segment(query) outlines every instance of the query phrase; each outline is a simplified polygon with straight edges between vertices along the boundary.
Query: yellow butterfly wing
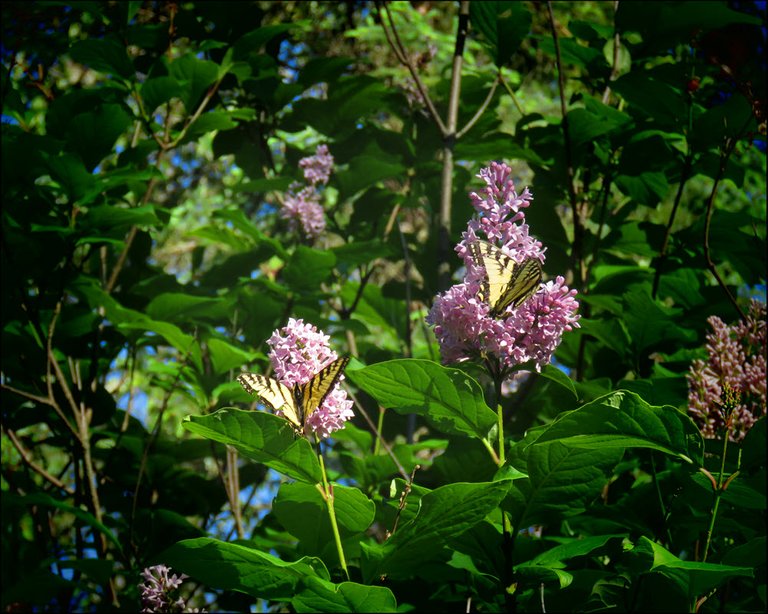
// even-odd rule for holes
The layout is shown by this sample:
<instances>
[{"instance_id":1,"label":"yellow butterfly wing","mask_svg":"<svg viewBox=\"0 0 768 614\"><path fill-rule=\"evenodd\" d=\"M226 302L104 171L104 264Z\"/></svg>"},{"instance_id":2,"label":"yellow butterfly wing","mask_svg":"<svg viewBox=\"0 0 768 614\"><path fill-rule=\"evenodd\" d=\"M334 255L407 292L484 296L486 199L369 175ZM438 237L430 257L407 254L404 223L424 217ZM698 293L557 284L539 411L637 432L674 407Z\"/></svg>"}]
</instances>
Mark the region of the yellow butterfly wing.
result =
<instances>
[{"instance_id":1,"label":"yellow butterfly wing","mask_svg":"<svg viewBox=\"0 0 768 614\"><path fill-rule=\"evenodd\" d=\"M349 361L349 357L342 357L337 359L317 373L310 381L303 385L298 387L298 390L294 393L297 401L302 410L302 424L305 424L307 419L319 408L336 385Z\"/></svg>"},{"instance_id":2,"label":"yellow butterfly wing","mask_svg":"<svg viewBox=\"0 0 768 614\"><path fill-rule=\"evenodd\" d=\"M489 315L497 317L503 314L509 306L517 307L529 299L538 289L542 279L542 268L538 259L528 258L521 263L516 263L499 248L492 244L478 239L470 244L470 253L477 264L484 266L487 273L478 295L490 306Z\"/></svg>"},{"instance_id":3,"label":"yellow butterfly wing","mask_svg":"<svg viewBox=\"0 0 768 614\"><path fill-rule=\"evenodd\" d=\"M274 411L279 409L287 419L298 428L302 428L301 411L297 405L291 389L276 380L254 373L243 373L236 379L248 393L256 395Z\"/></svg>"},{"instance_id":4,"label":"yellow butterfly wing","mask_svg":"<svg viewBox=\"0 0 768 614\"><path fill-rule=\"evenodd\" d=\"M259 397L274 410L280 410L285 417L299 430L303 430L307 419L323 403L327 396L338 382L349 360L349 356L337 359L313 376L309 382L290 388L274 379L253 373L244 373L236 378L246 391Z\"/></svg>"}]
</instances>

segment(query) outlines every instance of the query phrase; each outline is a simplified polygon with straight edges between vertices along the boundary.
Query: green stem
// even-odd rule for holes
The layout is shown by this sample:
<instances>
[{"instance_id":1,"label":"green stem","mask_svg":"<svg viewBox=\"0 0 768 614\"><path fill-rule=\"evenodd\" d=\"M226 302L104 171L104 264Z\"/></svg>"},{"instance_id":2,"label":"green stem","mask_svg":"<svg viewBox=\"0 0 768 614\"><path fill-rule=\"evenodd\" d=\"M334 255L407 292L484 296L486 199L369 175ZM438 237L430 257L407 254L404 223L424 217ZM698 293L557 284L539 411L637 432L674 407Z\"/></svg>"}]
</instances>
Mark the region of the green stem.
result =
<instances>
[{"instance_id":1,"label":"green stem","mask_svg":"<svg viewBox=\"0 0 768 614\"><path fill-rule=\"evenodd\" d=\"M667 538L667 545L668 549L672 550L672 538L670 529L667 520L667 514L658 479L653 451L651 450L650 455L651 466L653 475L653 479L656 491L663 523Z\"/></svg>"},{"instance_id":2,"label":"green stem","mask_svg":"<svg viewBox=\"0 0 768 614\"><path fill-rule=\"evenodd\" d=\"M500 508L502 520L504 560L504 584L502 588L504 592L505 608L507 612L516 612L516 594L510 591L514 583L514 576L512 554L514 543L511 523L506 513ZM501 402L501 387L503 376L500 370L494 373L494 384L497 406L498 453L498 466L502 467L506 462L503 420L503 410Z\"/></svg>"},{"instance_id":3,"label":"green stem","mask_svg":"<svg viewBox=\"0 0 768 614\"><path fill-rule=\"evenodd\" d=\"M499 466L502 466L505 462L504 428L503 425L503 411L502 406L499 402L497 405L497 418L498 440L498 448Z\"/></svg>"},{"instance_id":4,"label":"green stem","mask_svg":"<svg viewBox=\"0 0 768 614\"><path fill-rule=\"evenodd\" d=\"M328 481L322 453L318 449L318 456L320 463L323 482L323 497L326 502L330 520L340 564L348 581L350 577L342 545L338 526L335 515L334 502L334 495Z\"/></svg>"},{"instance_id":5,"label":"green stem","mask_svg":"<svg viewBox=\"0 0 768 614\"><path fill-rule=\"evenodd\" d=\"M707 532L705 547L703 555L702 562L706 562L716 519L720 501L723 491L722 487L723 483L729 438L729 433L727 429L724 435L723 451L720 470L718 477L717 488L715 494L715 499L709 525Z\"/></svg>"}]
</instances>

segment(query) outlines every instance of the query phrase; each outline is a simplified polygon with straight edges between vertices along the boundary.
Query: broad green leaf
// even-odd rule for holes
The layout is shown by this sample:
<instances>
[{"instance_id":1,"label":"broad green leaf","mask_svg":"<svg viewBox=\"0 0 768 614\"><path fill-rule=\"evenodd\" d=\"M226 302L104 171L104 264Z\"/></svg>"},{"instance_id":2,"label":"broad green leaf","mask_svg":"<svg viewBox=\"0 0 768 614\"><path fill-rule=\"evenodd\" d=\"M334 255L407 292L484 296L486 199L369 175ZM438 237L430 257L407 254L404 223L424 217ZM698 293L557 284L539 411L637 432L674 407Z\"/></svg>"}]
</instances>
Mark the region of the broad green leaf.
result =
<instances>
[{"instance_id":1,"label":"broad green leaf","mask_svg":"<svg viewBox=\"0 0 768 614\"><path fill-rule=\"evenodd\" d=\"M338 171L336 178L346 196L352 196L361 190L374 185L381 180L393 177L403 177L406 173L406 169L398 159L390 156L375 157L370 155L361 155L351 159L348 170Z\"/></svg>"},{"instance_id":2,"label":"broad green leaf","mask_svg":"<svg viewBox=\"0 0 768 614\"><path fill-rule=\"evenodd\" d=\"M398 612L395 596L389 588L382 586L374 586L364 585L352 582L343 582L337 585L317 577L308 576L303 579L301 591L290 601L297 613L310 612L357 613Z\"/></svg>"},{"instance_id":3,"label":"broad green leaf","mask_svg":"<svg viewBox=\"0 0 768 614\"><path fill-rule=\"evenodd\" d=\"M160 559L174 569L187 574L207 586L218 589L239 591L258 598L280 601L290 601L299 591L302 583L308 576L328 581L330 576L320 559L305 557L294 562L286 562L272 555L244 545L229 543L209 538L198 538L179 542L165 551Z\"/></svg>"},{"instance_id":4,"label":"broad green leaf","mask_svg":"<svg viewBox=\"0 0 768 614\"><path fill-rule=\"evenodd\" d=\"M742 465L744 470L750 470L766 466L766 419L764 415L750 428L745 437L742 446Z\"/></svg>"},{"instance_id":5,"label":"broad green leaf","mask_svg":"<svg viewBox=\"0 0 768 614\"><path fill-rule=\"evenodd\" d=\"M131 78L134 74L134 69L128 56L126 48L116 35L112 34L102 38L89 38L76 42L69 51L72 59L97 71L127 79Z\"/></svg>"},{"instance_id":6,"label":"broad green leaf","mask_svg":"<svg viewBox=\"0 0 768 614\"><path fill-rule=\"evenodd\" d=\"M558 441L542 442L540 437L532 444L527 444L528 438L511 450L510 462L517 464L514 457L520 453L527 466L528 478L515 480L504 506L512 515L515 527L524 527L534 524L549 524L562 518L577 515L584 511L599 494L609 479L611 472L623 455L623 448L579 449Z\"/></svg>"},{"instance_id":7,"label":"broad green leaf","mask_svg":"<svg viewBox=\"0 0 768 614\"><path fill-rule=\"evenodd\" d=\"M505 66L528 33L531 25L531 14L526 6L520 2L473 1L469 4L470 10L470 19L473 28L482 34L493 56L497 67Z\"/></svg>"},{"instance_id":8,"label":"broad green leaf","mask_svg":"<svg viewBox=\"0 0 768 614\"><path fill-rule=\"evenodd\" d=\"M300 541L302 553L319 556L324 560L336 560L336 549L326 503L318 490L314 485L298 482L282 485L272 505L273 513L282 526ZM342 539L361 534L368 529L374 519L375 511L374 503L358 489L335 484L333 488L336 519Z\"/></svg>"},{"instance_id":9,"label":"broad green leaf","mask_svg":"<svg viewBox=\"0 0 768 614\"><path fill-rule=\"evenodd\" d=\"M209 352L213 369L216 374L220 374L225 373L233 369L239 369L242 365L252 362L260 355L256 352L250 352L240 348L227 341L214 337L210 337L206 342Z\"/></svg>"},{"instance_id":10,"label":"broad green leaf","mask_svg":"<svg viewBox=\"0 0 768 614\"><path fill-rule=\"evenodd\" d=\"M76 155L68 153L63 153L57 156L50 156L44 153L43 157L50 172L52 179L59 183L72 200L79 201L85 196L95 183L95 179L92 174L88 172L82 160Z\"/></svg>"},{"instance_id":11,"label":"broad green leaf","mask_svg":"<svg viewBox=\"0 0 768 614\"><path fill-rule=\"evenodd\" d=\"M637 555L644 559L650 558L649 571L656 570L678 582L686 589L690 598L695 598L704 595L724 582L735 577L754 577L754 572L753 568L682 560L661 546L642 535L632 551L633 555Z\"/></svg>"},{"instance_id":12,"label":"broad green leaf","mask_svg":"<svg viewBox=\"0 0 768 614\"><path fill-rule=\"evenodd\" d=\"M71 149L79 154L89 170L93 170L108 154L112 153L116 140L125 133L132 123L130 115L121 104L101 104L86 112L69 117L67 142Z\"/></svg>"},{"instance_id":13,"label":"broad green leaf","mask_svg":"<svg viewBox=\"0 0 768 614\"><path fill-rule=\"evenodd\" d=\"M515 565L515 573L520 582L526 585L555 585L562 589L567 587L573 582L573 575L563 570L555 568L527 564Z\"/></svg>"},{"instance_id":14,"label":"broad green leaf","mask_svg":"<svg viewBox=\"0 0 768 614\"><path fill-rule=\"evenodd\" d=\"M188 53L168 63L168 69L170 76L175 79L181 89L180 97L188 113L192 114L196 109L198 103L203 94L218 78L219 66L213 62L196 58L193 53Z\"/></svg>"},{"instance_id":15,"label":"broad green leaf","mask_svg":"<svg viewBox=\"0 0 768 614\"><path fill-rule=\"evenodd\" d=\"M669 190L669 184L665 175L661 172L645 172L635 176L623 174L616 177L616 185L623 193L631 198L634 203L653 208L657 206L661 199L665 197Z\"/></svg>"},{"instance_id":16,"label":"broad green leaf","mask_svg":"<svg viewBox=\"0 0 768 614\"><path fill-rule=\"evenodd\" d=\"M619 541L624 539L626 535L603 535L577 538L573 539L565 539L563 544L550 548L532 559L529 564L547 566L579 556L584 556L593 555L593 553L603 551L608 543Z\"/></svg>"},{"instance_id":17,"label":"broad green leaf","mask_svg":"<svg viewBox=\"0 0 768 614\"><path fill-rule=\"evenodd\" d=\"M151 205L129 208L106 205L101 205L94 207L90 207L82 222L86 228L113 229L125 230L125 227L133 225L142 226L158 226L162 224L156 214L155 208Z\"/></svg>"},{"instance_id":18,"label":"broad green leaf","mask_svg":"<svg viewBox=\"0 0 768 614\"><path fill-rule=\"evenodd\" d=\"M180 328L171 323L158 321L145 318L119 323L116 327L122 331L129 331L133 330L142 331L159 335L180 352L181 359L190 359L198 369L202 369L202 363L201 352L199 343L193 336L183 333ZM149 345L156 345L152 335L145 335L145 339Z\"/></svg>"},{"instance_id":19,"label":"broad green leaf","mask_svg":"<svg viewBox=\"0 0 768 614\"><path fill-rule=\"evenodd\" d=\"M173 98L181 98L184 92L183 88L179 84L175 79L166 75L149 78L142 84L139 91L143 102L144 111L149 114L153 114L157 107L167 102Z\"/></svg>"},{"instance_id":20,"label":"broad green leaf","mask_svg":"<svg viewBox=\"0 0 768 614\"><path fill-rule=\"evenodd\" d=\"M233 446L246 456L292 478L311 484L321 483L322 479L319 462L308 441L303 437L297 437L291 424L285 419L266 412L237 410L232 408L226 408L206 416L187 416L182 424L189 431L207 438Z\"/></svg>"},{"instance_id":21,"label":"broad green leaf","mask_svg":"<svg viewBox=\"0 0 768 614\"><path fill-rule=\"evenodd\" d=\"M462 371L445 367L431 361L416 359L403 359L380 363L347 373L350 379L378 401L382 406L395 409L399 413L413 413L423 416L440 431L449 434L464 434L484 438L496 422L496 415L484 402L482 390L477 382Z\"/></svg>"},{"instance_id":22,"label":"broad green leaf","mask_svg":"<svg viewBox=\"0 0 768 614\"><path fill-rule=\"evenodd\" d=\"M226 111L211 111L201 115L190 127L186 136L186 140L191 140L214 130L225 131L237 128L238 123L230 112Z\"/></svg>"},{"instance_id":23,"label":"broad green leaf","mask_svg":"<svg viewBox=\"0 0 768 614\"><path fill-rule=\"evenodd\" d=\"M154 319L169 321L180 320L188 324L190 320L199 320L209 318L214 321L219 318L226 317L231 311L231 305L224 299L217 297L196 296L191 294L178 292L165 292L154 297L147 306L145 310L147 315Z\"/></svg>"},{"instance_id":24,"label":"broad green leaf","mask_svg":"<svg viewBox=\"0 0 768 614\"><path fill-rule=\"evenodd\" d=\"M260 51L262 47L274 37L300 26L301 22L295 21L291 23L277 24L260 27L252 30L237 40L233 46L233 59L245 59L250 54Z\"/></svg>"},{"instance_id":25,"label":"broad green leaf","mask_svg":"<svg viewBox=\"0 0 768 614\"><path fill-rule=\"evenodd\" d=\"M616 391L583 406L558 416L537 440L536 444L552 441L559 441L569 446L598 449L640 447L654 449L667 453L699 466L703 464L703 439L698 429L691 419L671 406L651 406L636 394L628 391Z\"/></svg>"},{"instance_id":26,"label":"broad green leaf","mask_svg":"<svg viewBox=\"0 0 768 614\"><path fill-rule=\"evenodd\" d=\"M540 376L548 379L558 384L573 394L574 398L579 398L575 388L573 380L561 369L552 365L545 365L542 370Z\"/></svg>"},{"instance_id":27,"label":"broad green leaf","mask_svg":"<svg viewBox=\"0 0 768 614\"><path fill-rule=\"evenodd\" d=\"M329 277L336 262L336 257L331 251L320 250L300 245L294 252L283 270L284 280L292 290L300 293L304 291L317 290L320 284Z\"/></svg>"},{"instance_id":28,"label":"broad green leaf","mask_svg":"<svg viewBox=\"0 0 768 614\"><path fill-rule=\"evenodd\" d=\"M442 548L448 541L457 537L480 522L497 507L506 494L512 482L507 480L491 483L459 483L446 485L425 494L421 497L416 515L410 522L400 525L391 538L381 546L366 548L373 568L362 570L367 578L377 577L383 573L393 577L407 577L418 572L419 568L429 562L437 562L446 556Z\"/></svg>"}]
</instances>

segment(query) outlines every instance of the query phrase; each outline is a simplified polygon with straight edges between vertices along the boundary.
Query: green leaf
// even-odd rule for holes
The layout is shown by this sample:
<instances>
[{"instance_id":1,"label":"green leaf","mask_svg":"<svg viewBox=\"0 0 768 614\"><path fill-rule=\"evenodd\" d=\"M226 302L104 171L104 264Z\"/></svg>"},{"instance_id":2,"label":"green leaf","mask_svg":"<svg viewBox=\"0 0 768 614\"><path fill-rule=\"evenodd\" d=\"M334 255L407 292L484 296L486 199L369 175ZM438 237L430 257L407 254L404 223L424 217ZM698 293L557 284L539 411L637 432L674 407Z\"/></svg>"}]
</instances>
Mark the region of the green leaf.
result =
<instances>
[{"instance_id":1,"label":"green leaf","mask_svg":"<svg viewBox=\"0 0 768 614\"><path fill-rule=\"evenodd\" d=\"M379 363L362 369L348 372L350 379L374 398L384 407L395 409L398 413L413 413L423 416L441 432L452 434L465 434L484 439L496 422L496 415L484 402L482 390L477 382L462 371L445 367L428 360L404 359Z\"/></svg>"},{"instance_id":2,"label":"green leaf","mask_svg":"<svg viewBox=\"0 0 768 614\"><path fill-rule=\"evenodd\" d=\"M175 79L181 89L180 97L188 113L193 113L203 93L217 80L219 71L218 65L210 61L197 59L192 53L188 53L183 56L169 63L168 70L171 77Z\"/></svg>"},{"instance_id":3,"label":"green leaf","mask_svg":"<svg viewBox=\"0 0 768 614\"><path fill-rule=\"evenodd\" d=\"M616 391L574 410L561 414L539 437L536 444L552 441L559 441L568 445L586 448L637 447L655 449L680 458L701 467L703 463L703 439L698 429L691 419L671 406L651 406L634 393L626 391Z\"/></svg>"},{"instance_id":4,"label":"green leaf","mask_svg":"<svg viewBox=\"0 0 768 614\"><path fill-rule=\"evenodd\" d=\"M540 435L533 445L529 442L539 434L530 430L528 436L511 450L509 462L516 465L521 461L526 463L528 477L514 481L504 507L511 512L514 526L524 527L533 524L550 524L562 518L577 515L584 511L599 494L608 481L611 472L623 455L623 448L579 449L557 441L542 443ZM520 457L519 461L515 461L515 456Z\"/></svg>"},{"instance_id":5,"label":"green leaf","mask_svg":"<svg viewBox=\"0 0 768 614\"><path fill-rule=\"evenodd\" d=\"M140 226L160 226L161 222L151 204L132 208L127 208L110 205L101 205L94 207L90 207L83 220L86 227L104 229L124 229L129 226L135 225Z\"/></svg>"},{"instance_id":6,"label":"green leaf","mask_svg":"<svg viewBox=\"0 0 768 614\"><path fill-rule=\"evenodd\" d=\"M183 89L176 79L166 75L149 78L142 84L139 91L143 101L144 112L152 115L158 106L167 102L173 98L181 98L184 93Z\"/></svg>"},{"instance_id":7,"label":"green leaf","mask_svg":"<svg viewBox=\"0 0 768 614\"><path fill-rule=\"evenodd\" d=\"M180 328L171 323L152 320L148 318L144 317L140 319L118 323L117 328L122 331L136 330L152 333L159 335L180 352L182 359L189 358L198 369L202 370L202 361L200 347L198 342L193 336L183 333ZM144 337L152 345L156 345L153 341L152 334Z\"/></svg>"},{"instance_id":8,"label":"green leaf","mask_svg":"<svg viewBox=\"0 0 768 614\"><path fill-rule=\"evenodd\" d=\"M236 41L233 46L233 59L246 59L249 54L260 51L263 46L273 38L278 35L291 30L299 26L301 22L297 21L291 23L277 24L257 28L249 32Z\"/></svg>"},{"instance_id":9,"label":"green leaf","mask_svg":"<svg viewBox=\"0 0 768 614\"><path fill-rule=\"evenodd\" d=\"M69 51L72 59L97 71L127 79L133 78L135 70L127 54L126 48L115 34L111 34L103 38L90 38L76 42Z\"/></svg>"},{"instance_id":10,"label":"green leaf","mask_svg":"<svg viewBox=\"0 0 768 614\"><path fill-rule=\"evenodd\" d=\"M282 526L300 541L302 553L320 556L324 561L332 560L337 561L337 553L326 503L318 490L314 485L298 482L282 485L272 505L273 513ZM374 519L375 509L374 503L358 489L335 484L333 488L336 519L342 539L361 534L368 529Z\"/></svg>"},{"instance_id":11,"label":"green leaf","mask_svg":"<svg viewBox=\"0 0 768 614\"><path fill-rule=\"evenodd\" d=\"M541 377L548 379L558 384L573 394L574 398L578 398L574 383L566 373L561 369L552 365L545 365L540 374Z\"/></svg>"},{"instance_id":12,"label":"green leaf","mask_svg":"<svg viewBox=\"0 0 768 614\"><path fill-rule=\"evenodd\" d=\"M300 245L296 249L287 263L283 271L283 276L285 281L291 289L299 293L316 290L322 282L326 280L331 274L336 261L335 255L330 251L314 249L309 247Z\"/></svg>"},{"instance_id":13,"label":"green leaf","mask_svg":"<svg viewBox=\"0 0 768 614\"><path fill-rule=\"evenodd\" d=\"M422 566L429 562L435 562L445 557L443 546L482 521L486 515L496 509L513 482L505 480L491 483L459 483L443 486L423 495L416 515L410 522L400 525L391 538L382 546L366 548L372 567L366 571L364 562L364 576L370 579L385 573L392 577L407 577L419 571Z\"/></svg>"},{"instance_id":14,"label":"green leaf","mask_svg":"<svg viewBox=\"0 0 768 614\"><path fill-rule=\"evenodd\" d=\"M186 140L190 140L199 136L215 130L223 131L235 129L238 125L232 113L228 111L211 111L201 115L190 127L186 135Z\"/></svg>"},{"instance_id":15,"label":"green leaf","mask_svg":"<svg viewBox=\"0 0 768 614\"><path fill-rule=\"evenodd\" d=\"M358 155L350 161L348 169L337 173L336 178L345 194L350 197L365 188L375 185L378 181L395 177L402 177L406 175L406 169L398 159L392 156L380 157L365 155Z\"/></svg>"},{"instance_id":16,"label":"green leaf","mask_svg":"<svg viewBox=\"0 0 768 614\"><path fill-rule=\"evenodd\" d=\"M199 296L177 292L165 292L154 297L147 306L145 310L146 314L153 319L168 321L178 320L187 324L190 320L201 320L208 319L215 321L230 314L232 308L230 302L224 299Z\"/></svg>"},{"instance_id":17,"label":"green leaf","mask_svg":"<svg viewBox=\"0 0 768 614\"><path fill-rule=\"evenodd\" d=\"M304 437L297 437L291 424L285 419L266 412L258 411L253 412L226 408L206 416L187 416L182 424L189 431L215 441L234 446L244 455L292 478L315 485L323 480L319 463L309 442Z\"/></svg>"},{"instance_id":18,"label":"green leaf","mask_svg":"<svg viewBox=\"0 0 768 614\"><path fill-rule=\"evenodd\" d=\"M624 319L634 347L639 355L650 349L668 345L672 343L694 343L698 339L695 331L685 328L676 320L676 316L680 315L680 310L670 310L652 298L648 287L632 288L621 297L625 305Z\"/></svg>"},{"instance_id":19,"label":"green leaf","mask_svg":"<svg viewBox=\"0 0 768 614\"><path fill-rule=\"evenodd\" d=\"M303 581L310 577L329 580L329 574L320 560L306 557L294 562L285 562L276 557L247 546L219 541L209 538L198 538L179 542L162 553L161 561L175 569L185 573L211 588L239 591L258 598L280 601L290 601L297 593Z\"/></svg>"},{"instance_id":20,"label":"green leaf","mask_svg":"<svg viewBox=\"0 0 768 614\"><path fill-rule=\"evenodd\" d=\"M92 111L81 113L69 119L67 144L81 156L88 169L93 169L111 152L116 141L131 125L131 117L122 105L116 104L103 104L95 107Z\"/></svg>"},{"instance_id":21,"label":"green leaf","mask_svg":"<svg viewBox=\"0 0 768 614\"><path fill-rule=\"evenodd\" d=\"M208 348L214 373L218 374L222 374L234 369L237 369L243 365L252 362L260 355L256 352L250 352L242 349L222 339L212 337L207 340L206 344Z\"/></svg>"},{"instance_id":22,"label":"green leaf","mask_svg":"<svg viewBox=\"0 0 768 614\"><path fill-rule=\"evenodd\" d=\"M371 586L363 585L352 582L344 582L337 585L315 577L305 577L303 584L303 589L290 601L297 613L310 612L359 613L393 612L398 611L395 597L389 588L380 586Z\"/></svg>"},{"instance_id":23,"label":"green leaf","mask_svg":"<svg viewBox=\"0 0 768 614\"><path fill-rule=\"evenodd\" d=\"M614 542L620 541L624 539L626 535L616 534L614 535L604 535L575 538L565 538L563 543L557 546L550 548L533 558L529 563L534 565L549 566L579 556L586 556L605 551L608 545Z\"/></svg>"},{"instance_id":24,"label":"green leaf","mask_svg":"<svg viewBox=\"0 0 768 614\"><path fill-rule=\"evenodd\" d=\"M766 466L766 419L764 415L750 428L745 437L742 446L742 467L746 470L750 470Z\"/></svg>"},{"instance_id":25,"label":"green leaf","mask_svg":"<svg viewBox=\"0 0 768 614\"><path fill-rule=\"evenodd\" d=\"M470 3L470 20L474 29L481 33L493 55L496 66L500 67L506 65L529 32L532 20L530 12L522 2L508 2L474 1Z\"/></svg>"},{"instance_id":26,"label":"green leaf","mask_svg":"<svg viewBox=\"0 0 768 614\"><path fill-rule=\"evenodd\" d=\"M568 587L573 581L574 576L570 573L559 569L541 566L532 565L526 563L515 566L515 570L516 576L523 585L555 585L561 589Z\"/></svg>"},{"instance_id":27,"label":"green leaf","mask_svg":"<svg viewBox=\"0 0 768 614\"><path fill-rule=\"evenodd\" d=\"M669 190L669 184L664 173L660 172L644 172L636 176L632 176L624 174L616 176L616 185L623 193L631 198L634 203L653 208L657 206L661 199L665 197Z\"/></svg>"},{"instance_id":28,"label":"green leaf","mask_svg":"<svg viewBox=\"0 0 768 614\"><path fill-rule=\"evenodd\" d=\"M704 595L729 579L737 577L754 577L753 568L681 560L662 546L642 535L631 553L647 560L649 556L652 560L649 569L658 571L682 584L691 599Z\"/></svg>"}]
</instances>

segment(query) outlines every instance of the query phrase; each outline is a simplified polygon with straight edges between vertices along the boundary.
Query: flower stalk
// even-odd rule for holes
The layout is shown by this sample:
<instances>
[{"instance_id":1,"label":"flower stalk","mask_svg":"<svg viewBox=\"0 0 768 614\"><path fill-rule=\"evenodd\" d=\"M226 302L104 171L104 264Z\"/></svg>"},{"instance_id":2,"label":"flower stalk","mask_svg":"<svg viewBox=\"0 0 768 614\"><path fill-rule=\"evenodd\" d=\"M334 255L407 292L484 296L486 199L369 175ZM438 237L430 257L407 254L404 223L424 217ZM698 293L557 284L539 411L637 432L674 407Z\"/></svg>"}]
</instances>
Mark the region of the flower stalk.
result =
<instances>
[{"instance_id":1,"label":"flower stalk","mask_svg":"<svg viewBox=\"0 0 768 614\"><path fill-rule=\"evenodd\" d=\"M333 486L329 483L322 454L318 448L318 456L320 464L323 482L322 487L317 485L326 503L333 534L341 567L347 580L351 579L350 578L339 530L335 514Z\"/></svg>"}]
</instances>

